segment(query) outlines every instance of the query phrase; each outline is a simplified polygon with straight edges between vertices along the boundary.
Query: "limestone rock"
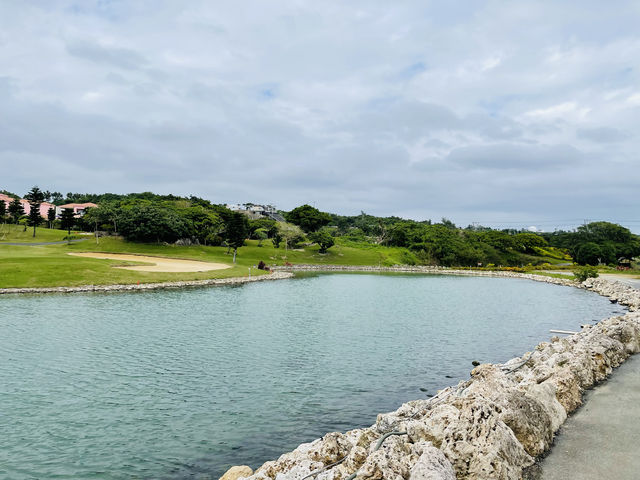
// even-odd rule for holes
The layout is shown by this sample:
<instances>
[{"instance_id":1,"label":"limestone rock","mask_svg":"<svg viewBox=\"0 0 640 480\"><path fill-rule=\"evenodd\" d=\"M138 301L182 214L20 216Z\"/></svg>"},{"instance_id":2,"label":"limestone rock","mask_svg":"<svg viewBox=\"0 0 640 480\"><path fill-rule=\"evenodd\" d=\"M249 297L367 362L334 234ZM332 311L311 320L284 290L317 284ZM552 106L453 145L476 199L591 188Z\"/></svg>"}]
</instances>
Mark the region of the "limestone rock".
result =
<instances>
[{"instance_id":1,"label":"limestone rock","mask_svg":"<svg viewBox=\"0 0 640 480\"><path fill-rule=\"evenodd\" d=\"M458 478L477 480L492 478L503 480L515 479L519 478L522 469L534 463L533 458L529 456L510 428L500 418L500 410L498 406L484 399L472 398L455 399L453 403L460 411L456 422L452 422L445 430L445 436L441 449L446 456L451 462Z\"/></svg>"},{"instance_id":2,"label":"limestone rock","mask_svg":"<svg viewBox=\"0 0 640 480\"><path fill-rule=\"evenodd\" d=\"M219 480L236 480L242 478L250 477L253 473L253 470L249 466L243 465L241 466L234 466L229 469L225 473Z\"/></svg>"},{"instance_id":3,"label":"limestone rock","mask_svg":"<svg viewBox=\"0 0 640 480\"><path fill-rule=\"evenodd\" d=\"M421 452L420 456L410 471L409 480L456 480L455 473L451 464L440 450L434 447L428 442L424 442L415 445L414 450Z\"/></svg>"},{"instance_id":4,"label":"limestone rock","mask_svg":"<svg viewBox=\"0 0 640 480\"><path fill-rule=\"evenodd\" d=\"M393 436L386 439L386 440L380 449L370 454L358 472L357 479L378 480L403 480L408 477L410 471L412 466L417 460L418 456L412 453L410 444L406 443L406 437Z\"/></svg>"}]
</instances>

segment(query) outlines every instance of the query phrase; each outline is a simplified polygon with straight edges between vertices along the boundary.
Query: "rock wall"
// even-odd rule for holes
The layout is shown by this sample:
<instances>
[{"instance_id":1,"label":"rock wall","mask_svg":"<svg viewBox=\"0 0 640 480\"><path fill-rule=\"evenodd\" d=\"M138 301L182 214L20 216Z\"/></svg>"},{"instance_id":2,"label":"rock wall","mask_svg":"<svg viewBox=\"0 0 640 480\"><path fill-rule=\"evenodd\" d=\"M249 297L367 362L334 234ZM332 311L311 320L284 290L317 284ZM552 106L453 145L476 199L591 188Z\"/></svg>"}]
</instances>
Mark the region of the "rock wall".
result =
<instances>
[{"instance_id":1,"label":"rock wall","mask_svg":"<svg viewBox=\"0 0 640 480\"><path fill-rule=\"evenodd\" d=\"M393 412L379 415L373 426L344 433L333 432L263 465L246 478L253 480L301 480L314 477L319 480L384 479L397 480L520 479L526 469L551 446L555 433L571 412L581 405L583 392L604 379L631 354L640 350L640 292L618 282L592 278L581 284L571 281L505 272L481 272L493 276L516 277L589 289L629 308L630 313L604 320L594 326L585 326L582 332L563 338L555 337L536 346L534 350L503 364L483 364L473 369L469 380L440 391L434 398L409 402ZM479 274L461 270L459 274Z\"/></svg>"},{"instance_id":2,"label":"rock wall","mask_svg":"<svg viewBox=\"0 0 640 480\"><path fill-rule=\"evenodd\" d=\"M154 283L128 284L104 285L88 285L73 287L54 287L32 288L0 288L0 294L27 294L50 293L69 293L92 292L133 291L157 290L158 289L212 286L227 285L234 285L260 281L277 280L293 277L293 273L287 272L273 272L269 274L249 277L236 277L216 279Z\"/></svg>"}]
</instances>

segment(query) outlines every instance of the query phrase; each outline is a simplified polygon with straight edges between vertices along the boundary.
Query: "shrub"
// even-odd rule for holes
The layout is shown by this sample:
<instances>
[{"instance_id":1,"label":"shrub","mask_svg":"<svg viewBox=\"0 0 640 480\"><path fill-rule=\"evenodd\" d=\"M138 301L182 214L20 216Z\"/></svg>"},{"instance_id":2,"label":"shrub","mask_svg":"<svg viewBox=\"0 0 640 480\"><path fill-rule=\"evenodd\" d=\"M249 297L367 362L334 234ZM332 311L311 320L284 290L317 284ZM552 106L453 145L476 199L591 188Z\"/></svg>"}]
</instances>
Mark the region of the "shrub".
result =
<instances>
[{"instance_id":1,"label":"shrub","mask_svg":"<svg viewBox=\"0 0 640 480\"><path fill-rule=\"evenodd\" d=\"M596 267L592 266L583 266L573 271L574 275L578 281L583 282L589 278L594 278L598 277L598 271Z\"/></svg>"},{"instance_id":2,"label":"shrub","mask_svg":"<svg viewBox=\"0 0 640 480\"><path fill-rule=\"evenodd\" d=\"M403 251L401 256L401 260L402 264L412 266L418 264L418 260L416 256L412 253L408 251Z\"/></svg>"}]
</instances>

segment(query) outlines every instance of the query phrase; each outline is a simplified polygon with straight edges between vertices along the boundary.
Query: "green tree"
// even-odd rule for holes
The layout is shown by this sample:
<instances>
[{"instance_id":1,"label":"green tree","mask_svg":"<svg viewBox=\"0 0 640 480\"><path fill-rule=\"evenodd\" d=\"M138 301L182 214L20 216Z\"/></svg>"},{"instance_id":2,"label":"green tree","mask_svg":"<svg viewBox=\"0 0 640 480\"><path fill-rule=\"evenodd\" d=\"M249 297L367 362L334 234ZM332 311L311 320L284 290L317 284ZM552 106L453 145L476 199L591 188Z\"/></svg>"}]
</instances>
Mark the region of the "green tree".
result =
<instances>
[{"instance_id":1,"label":"green tree","mask_svg":"<svg viewBox=\"0 0 640 480\"><path fill-rule=\"evenodd\" d=\"M52 201L54 204L58 204L62 202L63 200L63 195L59 192L56 191L51 193L51 197Z\"/></svg>"},{"instance_id":2,"label":"green tree","mask_svg":"<svg viewBox=\"0 0 640 480\"><path fill-rule=\"evenodd\" d=\"M25 212L21 202L18 198L14 198L14 200L10 203L8 208L9 214L12 218L15 224L18 224L21 217L24 216Z\"/></svg>"},{"instance_id":3,"label":"green tree","mask_svg":"<svg viewBox=\"0 0 640 480\"><path fill-rule=\"evenodd\" d=\"M88 209L83 218L86 224L112 225L114 234L118 232L118 222L123 209L115 202L104 202L97 207Z\"/></svg>"},{"instance_id":4,"label":"green tree","mask_svg":"<svg viewBox=\"0 0 640 480\"><path fill-rule=\"evenodd\" d=\"M332 234L332 231L328 228L324 227L319 230L310 234L309 239L318 244L320 248L318 253L324 254L330 248L335 244L335 239Z\"/></svg>"},{"instance_id":5,"label":"green tree","mask_svg":"<svg viewBox=\"0 0 640 480\"><path fill-rule=\"evenodd\" d=\"M6 204L4 200L0 200L0 220L4 223L7 212L7 208Z\"/></svg>"},{"instance_id":6,"label":"green tree","mask_svg":"<svg viewBox=\"0 0 640 480\"><path fill-rule=\"evenodd\" d=\"M444 216L441 220L440 224L446 227L447 228L454 230L456 229L456 225L450 220L445 217Z\"/></svg>"},{"instance_id":7,"label":"green tree","mask_svg":"<svg viewBox=\"0 0 640 480\"><path fill-rule=\"evenodd\" d=\"M274 247L275 248L279 248L280 244L283 240L283 238L279 231L275 231L277 232L272 236L272 243Z\"/></svg>"},{"instance_id":8,"label":"green tree","mask_svg":"<svg viewBox=\"0 0 640 480\"><path fill-rule=\"evenodd\" d=\"M328 225L331 221L331 215L327 213L319 211L319 210L309 205L305 204L294 209L285 215L287 221L301 227L304 232L312 232L316 231L323 226Z\"/></svg>"},{"instance_id":9,"label":"green tree","mask_svg":"<svg viewBox=\"0 0 640 480\"><path fill-rule=\"evenodd\" d=\"M250 235L255 238L255 232L259 229L263 229L266 233L268 238L273 237L277 230L277 222L271 219L265 218L261 218L254 220L249 220Z\"/></svg>"},{"instance_id":10,"label":"green tree","mask_svg":"<svg viewBox=\"0 0 640 480\"><path fill-rule=\"evenodd\" d=\"M30 207L29 218L29 225L33 227L33 237L37 236L36 235L36 227L41 224L43 219L40 213L40 208L45 199L45 193L40 190L36 185L24 196L29 202Z\"/></svg>"},{"instance_id":11,"label":"green tree","mask_svg":"<svg viewBox=\"0 0 640 480\"><path fill-rule=\"evenodd\" d=\"M262 247L262 242L266 239L268 238L267 230L264 228L258 228L253 234L255 238L259 240L258 245L258 247Z\"/></svg>"},{"instance_id":12,"label":"green tree","mask_svg":"<svg viewBox=\"0 0 640 480\"><path fill-rule=\"evenodd\" d=\"M171 209L146 203L135 204L127 209L123 210L120 222L120 233L128 240L143 242L162 242L173 243L179 239L188 237L188 228L184 219L178 213Z\"/></svg>"},{"instance_id":13,"label":"green tree","mask_svg":"<svg viewBox=\"0 0 640 480\"><path fill-rule=\"evenodd\" d=\"M485 243L499 250L503 251L507 251L511 249L515 246L515 240L514 236L508 234L500 231L494 230L488 230L490 231L481 232L479 235L480 239Z\"/></svg>"},{"instance_id":14,"label":"green tree","mask_svg":"<svg viewBox=\"0 0 640 480\"><path fill-rule=\"evenodd\" d=\"M224 225L222 219L214 212L200 205L195 205L182 209L178 209L177 213L183 217L187 223L189 231L189 235L192 239L197 241L206 245L210 238L214 238L224 230Z\"/></svg>"},{"instance_id":15,"label":"green tree","mask_svg":"<svg viewBox=\"0 0 640 480\"><path fill-rule=\"evenodd\" d=\"M49 224L49 228L52 229L53 228L53 224L56 218L56 208L52 207L48 209L47 214L47 219Z\"/></svg>"},{"instance_id":16,"label":"green tree","mask_svg":"<svg viewBox=\"0 0 640 480\"><path fill-rule=\"evenodd\" d=\"M64 208L61 213L60 220L62 229L67 229L69 237L71 234L71 229L75 224L76 220L74 212L72 208Z\"/></svg>"},{"instance_id":17,"label":"green tree","mask_svg":"<svg viewBox=\"0 0 640 480\"><path fill-rule=\"evenodd\" d=\"M237 251L239 247L243 246L249 232L249 226L247 217L244 214L236 212L232 212L229 216L226 229L226 242L229 248L233 248L234 252L233 255L233 263L236 262Z\"/></svg>"},{"instance_id":18,"label":"green tree","mask_svg":"<svg viewBox=\"0 0 640 480\"><path fill-rule=\"evenodd\" d=\"M574 259L578 264L583 265L597 265L600 261L602 256L602 252L600 247L597 243L593 242L586 242L578 247L575 252Z\"/></svg>"},{"instance_id":19,"label":"green tree","mask_svg":"<svg viewBox=\"0 0 640 480\"><path fill-rule=\"evenodd\" d=\"M290 248L295 248L300 242L304 240L304 234L300 227L294 224L285 222L279 222L278 225L278 233L282 240L285 244L285 249Z\"/></svg>"},{"instance_id":20,"label":"green tree","mask_svg":"<svg viewBox=\"0 0 640 480\"><path fill-rule=\"evenodd\" d=\"M514 236L514 243L516 247L522 251L530 253L535 253L535 248L538 247L538 248L543 247L547 245L547 241L541 236L534 233L520 233Z\"/></svg>"}]
</instances>

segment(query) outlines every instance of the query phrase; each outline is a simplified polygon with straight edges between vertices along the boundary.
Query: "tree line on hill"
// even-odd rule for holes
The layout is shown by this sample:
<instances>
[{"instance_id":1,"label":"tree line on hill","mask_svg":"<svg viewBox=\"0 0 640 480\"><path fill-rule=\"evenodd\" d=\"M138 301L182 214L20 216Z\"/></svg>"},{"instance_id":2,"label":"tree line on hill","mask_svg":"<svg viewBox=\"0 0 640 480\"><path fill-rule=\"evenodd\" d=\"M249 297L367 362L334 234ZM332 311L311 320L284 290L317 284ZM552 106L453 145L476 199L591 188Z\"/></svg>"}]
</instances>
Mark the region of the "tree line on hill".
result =
<instances>
[{"instance_id":1,"label":"tree line on hill","mask_svg":"<svg viewBox=\"0 0 640 480\"><path fill-rule=\"evenodd\" d=\"M72 212L63 212L63 218L49 219L50 223L63 228L116 233L130 241L175 243L226 246L236 253L248 237L259 241L259 245L270 240L275 248L294 248L306 242L318 245L320 253L326 253L340 237L342 243L363 248L374 245L404 248L403 263L418 265L467 266L490 265L517 266L542 263L552 260L557 262L573 260L580 264L616 264L620 257L631 258L640 255L640 237L631 233L627 228L608 222L594 222L581 226L574 231L539 233L513 229L497 230L480 226L457 227L453 222L444 218L439 222L409 220L396 217L377 217L363 213L355 216L344 216L323 212L309 205L302 205L288 212L281 212L287 221L279 222L266 218L252 220L240 213L198 197L182 197L145 192L122 195L116 194L90 194L68 193L60 202L97 203L99 207L88 209L83 217L75 217ZM8 214L15 222L23 215L12 202L4 212L4 202L0 202L0 219ZM35 187L25 196L30 202L42 203L48 195ZM35 214L21 220L35 228L44 219L37 219Z\"/></svg>"}]
</instances>

